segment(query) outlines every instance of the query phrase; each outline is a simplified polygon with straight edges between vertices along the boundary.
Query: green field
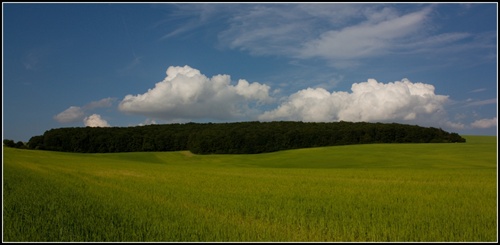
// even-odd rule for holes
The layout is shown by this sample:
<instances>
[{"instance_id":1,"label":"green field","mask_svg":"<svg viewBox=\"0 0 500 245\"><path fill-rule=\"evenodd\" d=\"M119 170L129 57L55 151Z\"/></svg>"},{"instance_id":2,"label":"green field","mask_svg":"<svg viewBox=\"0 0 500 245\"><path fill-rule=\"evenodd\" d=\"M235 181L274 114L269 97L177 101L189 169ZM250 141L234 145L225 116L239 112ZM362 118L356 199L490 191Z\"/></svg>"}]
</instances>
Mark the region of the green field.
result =
<instances>
[{"instance_id":1,"label":"green field","mask_svg":"<svg viewBox=\"0 0 500 245\"><path fill-rule=\"evenodd\" d=\"M463 241L497 242L497 138L493 136L465 136L467 143L436 144L372 144L313 148L252 155L194 155L189 152L166 152L85 154L24 150L3 147L3 240L29 242L58 241L303 241Z\"/></svg>"}]
</instances>

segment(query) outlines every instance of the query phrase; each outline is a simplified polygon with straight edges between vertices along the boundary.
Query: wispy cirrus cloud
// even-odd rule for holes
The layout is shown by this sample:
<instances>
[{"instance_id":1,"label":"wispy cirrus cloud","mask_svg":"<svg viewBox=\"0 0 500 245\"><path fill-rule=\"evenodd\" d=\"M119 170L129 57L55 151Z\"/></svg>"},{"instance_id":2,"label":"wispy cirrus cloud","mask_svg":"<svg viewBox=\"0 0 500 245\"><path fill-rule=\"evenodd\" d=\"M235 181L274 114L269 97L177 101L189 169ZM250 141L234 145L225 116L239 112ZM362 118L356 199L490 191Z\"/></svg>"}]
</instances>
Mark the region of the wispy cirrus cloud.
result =
<instances>
[{"instance_id":1,"label":"wispy cirrus cloud","mask_svg":"<svg viewBox=\"0 0 500 245\"><path fill-rule=\"evenodd\" d=\"M227 16L234 12L233 8L234 4L179 4L173 4L175 11L171 12L165 19L153 25L154 28L166 29L166 33L159 40L166 40L170 38L177 37L184 35L189 35L189 33L199 28L207 26L212 22L221 19L227 18ZM171 23L182 23L176 26Z\"/></svg>"},{"instance_id":2,"label":"wispy cirrus cloud","mask_svg":"<svg viewBox=\"0 0 500 245\"><path fill-rule=\"evenodd\" d=\"M311 59L318 58L326 60L335 67L345 67L356 66L366 59L386 55L404 55L419 53L435 54L437 52L444 54L451 52L461 52L479 49L491 49L495 47L495 36L487 33L447 32L440 32L435 23L437 9L439 5L413 5L404 12L390 5L380 4L317 3L315 4L266 4L238 5L234 4L180 5L179 10L173 13L172 16L181 16L185 21L176 29L167 33L164 38L183 35L194 29L216 20L222 23L216 33L219 42L219 46L244 51L254 55L277 55L295 59Z\"/></svg>"},{"instance_id":3,"label":"wispy cirrus cloud","mask_svg":"<svg viewBox=\"0 0 500 245\"><path fill-rule=\"evenodd\" d=\"M476 93L486 91L486 88L481 88L477 89L474 90L468 92L470 93Z\"/></svg>"},{"instance_id":4,"label":"wispy cirrus cloud","mask_svg":"<svg viewBox=\"0 0 500 245\"><path fill-rule=\"evenodd\" d=\"M493 104L497 104L497 98L493 98L493 99L482 100L478 101L471 100L464 106L479 106Z\"/></svg>"},{"instance_id":5,"label":"wispy cirrus cloud","mask_svg":"<svg viewBox=\"0 0 500 245\"><path fill-rule=\"evenodd\" d=\"M422 29L432 9L429 6L421 10L403 15L399 15L387 8L367 16L367 20L359 23L338 29L330 30L323 33L318 37L303 44L303 48L299 51L302 58L319 57L334 60L340 60L361 58L374 56L388 53L399 47L400 48L418 41L413 38L418 31Z\"/></svg>"}]
</instances>

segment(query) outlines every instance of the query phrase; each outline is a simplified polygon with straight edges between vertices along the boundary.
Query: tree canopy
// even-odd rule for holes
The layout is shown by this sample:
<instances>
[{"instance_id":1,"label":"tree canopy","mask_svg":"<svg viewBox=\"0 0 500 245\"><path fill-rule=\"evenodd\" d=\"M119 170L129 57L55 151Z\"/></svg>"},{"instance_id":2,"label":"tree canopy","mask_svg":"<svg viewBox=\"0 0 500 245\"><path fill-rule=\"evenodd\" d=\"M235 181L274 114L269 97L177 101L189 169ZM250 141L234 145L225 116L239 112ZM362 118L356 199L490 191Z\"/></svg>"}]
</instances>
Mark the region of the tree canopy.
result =
<instances>
[{"instance_id":1,"label":"tree canopy","mask_svg":"<svg viewBox=\"0 0 500 245\"><path fill-rule=\"evenodd\" d=\"M438 128L391 123L343 122L314 123L285 121L273 122L259 122L216 123L197 123L175 124L152 125L129 127L79 127L51 129L39 136L33 136L28 143L28 148L57 151L89 153L131 152L142 151L173 151L188 150L196 154L251 154L301 148L356 144L383 143L440 143L465 142L464 138L455 133L450 133Z\"/></svg>"}]
</instances>

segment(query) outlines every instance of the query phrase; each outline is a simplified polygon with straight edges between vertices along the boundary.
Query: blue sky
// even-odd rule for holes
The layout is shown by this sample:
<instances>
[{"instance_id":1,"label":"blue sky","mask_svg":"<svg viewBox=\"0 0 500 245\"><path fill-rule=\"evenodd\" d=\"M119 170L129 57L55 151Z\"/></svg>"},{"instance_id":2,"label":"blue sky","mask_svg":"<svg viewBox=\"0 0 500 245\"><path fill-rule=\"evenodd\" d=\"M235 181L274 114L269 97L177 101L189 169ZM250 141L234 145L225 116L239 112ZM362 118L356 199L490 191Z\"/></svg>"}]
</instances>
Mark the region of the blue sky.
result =
<instances>
[{"instance_id":1,"label":"blue sky","mask_svg":"<svg viewBox=\"0 0 500 245\"><path fill-rule=\"evenodd\" d=\"M3 62L3 138L25 141L52 128L94 126L133 126L157 123L260 121L290 120L301 121L341 121L393 122L436 127L461 134L497 135L497 94L498 15L496 3L468 4L325 4L321 3L305 4L117 4L27 4L3 3Z\"/></svg>"}]
</instances>

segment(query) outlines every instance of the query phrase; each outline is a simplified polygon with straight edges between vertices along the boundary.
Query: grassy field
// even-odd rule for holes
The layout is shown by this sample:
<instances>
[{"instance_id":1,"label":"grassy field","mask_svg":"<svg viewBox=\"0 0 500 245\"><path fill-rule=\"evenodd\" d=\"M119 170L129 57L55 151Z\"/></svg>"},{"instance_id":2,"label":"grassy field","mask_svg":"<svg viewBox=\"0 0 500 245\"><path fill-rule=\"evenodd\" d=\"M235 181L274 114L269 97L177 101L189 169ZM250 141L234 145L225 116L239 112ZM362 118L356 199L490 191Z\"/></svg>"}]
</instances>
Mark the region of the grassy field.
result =
<instances>
[{"instance_id":1,"label":"grassy field","mask_svg":"<svg viewBox=\"0 0 500 245\"><path fill-rule=\"evenodd\" d=\"M3 240L30 242L59 241L304 241L464 241L497 242L497 137L465 136L467 143L443 144L375 144L312 148L253 155L194 155L189 152L164 152L97 154L84 154L38 151L3 148Z\"/></svg>"}]
</instances>

